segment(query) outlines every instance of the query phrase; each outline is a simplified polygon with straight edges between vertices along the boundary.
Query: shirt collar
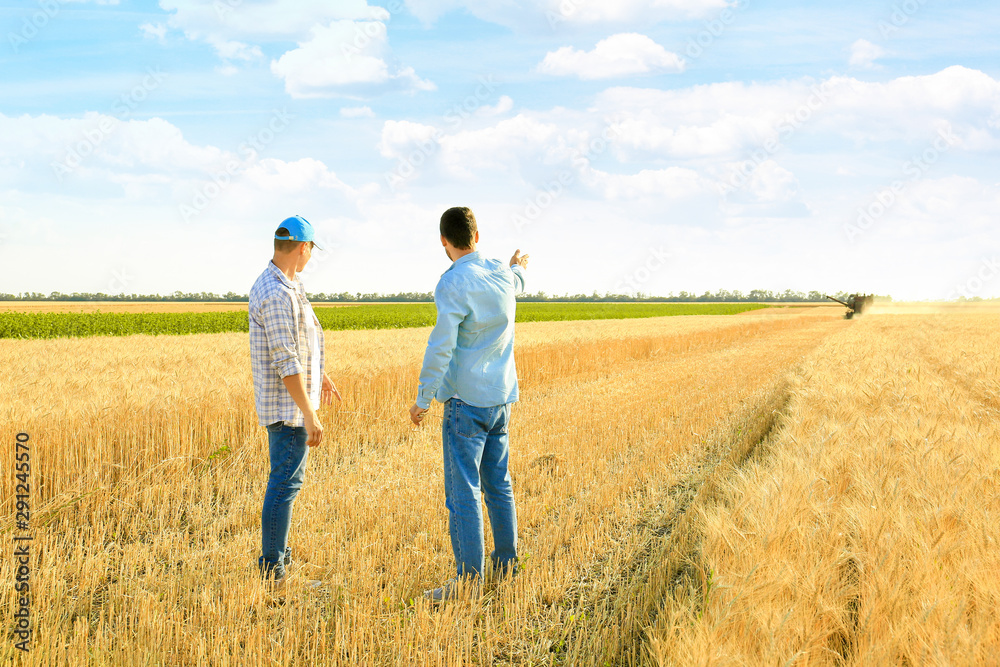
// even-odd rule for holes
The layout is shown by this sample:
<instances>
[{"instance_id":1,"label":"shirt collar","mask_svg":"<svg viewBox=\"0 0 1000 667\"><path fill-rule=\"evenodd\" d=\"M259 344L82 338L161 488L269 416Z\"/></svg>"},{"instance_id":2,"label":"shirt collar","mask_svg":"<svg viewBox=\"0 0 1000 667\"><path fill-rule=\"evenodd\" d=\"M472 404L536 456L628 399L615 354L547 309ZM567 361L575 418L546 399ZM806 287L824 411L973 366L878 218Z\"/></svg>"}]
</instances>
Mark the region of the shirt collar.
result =
<instances>
[{"instance_id":1,"label":"shirt collar","mask_svg":"<svg viewBox=\"0 0 1000 667\"><path fill-rule=\"evenodd\" d=\"M284 272L274 264L273 259L268 263L268 267L282 283L291 288L296 289L299 282L296 276L296 281L290 281Z\"/></svg>"},{"instance_id":2,"label":"shirt collar","mask_svg":"<svg viewBox=\"0 0 1000 667\"><path fill-rule=\"evenodd\" d=\"M477 250L465 255L454 261L452 266L454 267L480 258L480 254Z\"/></svg>"}]
</instances>

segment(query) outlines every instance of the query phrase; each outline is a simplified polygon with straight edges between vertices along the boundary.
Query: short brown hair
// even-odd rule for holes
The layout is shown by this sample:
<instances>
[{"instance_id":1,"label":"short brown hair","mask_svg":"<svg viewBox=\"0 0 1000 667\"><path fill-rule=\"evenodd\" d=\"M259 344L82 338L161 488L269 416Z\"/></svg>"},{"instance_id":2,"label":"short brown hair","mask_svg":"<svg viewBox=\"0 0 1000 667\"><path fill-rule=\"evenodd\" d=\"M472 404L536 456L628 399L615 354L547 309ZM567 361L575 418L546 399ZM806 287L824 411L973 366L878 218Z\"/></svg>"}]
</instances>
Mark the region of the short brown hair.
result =
<instances>
[{"instance_id":1,"label":"short brown hair","mask_svg":"<svg viewBox=\"0 0 1000 667\"><path fill-rule=\"evenodd\" d=\"M472 211L466 207L453 207L443 213L440 220L440 234L457 249L470 249L475 240L475 236L478 230L476 220Z\"/></svg>"},{"instance_id":2,"label":"short brown hair","mask_svg":"<svg viewBox=\"0 0 1000 667\"><path fill-rule=\"evenodd\" d=\"M274 248L275 252L283 253L283 254L291 252L296 249L299 244L304 243L304 241L282 240L276 238L274 241ZM275 231L275 236L289 236L290 234L289 230L284 227L280 227Z\"/></svg>"}]
</instances>

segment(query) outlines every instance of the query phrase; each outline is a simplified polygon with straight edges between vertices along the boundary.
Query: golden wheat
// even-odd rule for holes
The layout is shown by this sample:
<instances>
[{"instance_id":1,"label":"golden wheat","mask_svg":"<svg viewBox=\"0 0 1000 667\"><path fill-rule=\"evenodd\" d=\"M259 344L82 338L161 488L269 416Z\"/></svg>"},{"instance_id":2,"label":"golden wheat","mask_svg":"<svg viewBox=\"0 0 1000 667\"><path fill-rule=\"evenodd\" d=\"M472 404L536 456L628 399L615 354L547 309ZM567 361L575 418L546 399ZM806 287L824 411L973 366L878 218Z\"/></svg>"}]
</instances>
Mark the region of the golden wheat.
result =
<instances>
[{"instance_id":1,"label":"golden wheat","mask_svg":"<svg viewBox=\"0 0 1000 667\"><path fill-rule=\"evenodd\" d=\"M1000 337L996 309L966 315L866 317L827 341L807 362L793 381L789 408L774 436L748 465L718 478L711 494L706 495L673 565L677 595L668 595L649 633L651 654L658 664L931 665L995 665L1000 653L1000 525ZM683 576L682 559L702 577Z\"/></svg>"},{"instance_id":2,"label":"golden wheat","mask_svg":"<svg viewBox=\"0 0 1000 667\"><path fill-rule=\"evenodd\" d=\"M512 463L524 572L512 582L488 585L483 600L431 610L419 597L453 572L440 462L439 405L421 431L406 423L427 330L331 332L327 338L328 369L346 400L322 414L328 437L311 455L305 486L297 501L291 541L301 576L326 581L325 589L273 603L255 576L266 461L266 437L254 416L247 341L242 335L0 342L3 439L11 445L0 460L11 461L16 431L30 432L33 451L33 651L18 658L34 664L634 664L651 659L665 664L878 661L964 656L995 643L996 584L987 581L993 532L985 519L996 506L995 418L997 345L976 341L987 326L978 314L935 334L920 316L876 317L845 323L834 309L757 311L739 316L519 324L517 357L523 397L512 413ZM922 436L939 443L977 434L976 445L894 449L910 433L891 420L919 420ZM898 570L917 567L921 548L937 548L942 567L899 584ZM972 624L964 635L949 625L916 625L921 613ZM951 576L957 583L926 609L915 602ZM910 359L911 373L896 369L908 355L932 351L940 367ZM6 517L12 517L13 478L0 479ZM916 471L931 470L942 485L933 495L922 486ZM914 498L942 503L942 513L914 509ZM6 586L0 604L5 623L15 603ZM887 501L882 479L905 477ZM969 493L981 494L975 516L964 509ZM955 341L968 341L980 356L962 355ZM4 560L0 579L13 580L9 561ZM970 485L951 500L942 493ZM965 451L964 469L950 460ZM861 507L878 490L874 509ZM0 657L16 655L8 643Z\"/></svg>"}]
</instances>

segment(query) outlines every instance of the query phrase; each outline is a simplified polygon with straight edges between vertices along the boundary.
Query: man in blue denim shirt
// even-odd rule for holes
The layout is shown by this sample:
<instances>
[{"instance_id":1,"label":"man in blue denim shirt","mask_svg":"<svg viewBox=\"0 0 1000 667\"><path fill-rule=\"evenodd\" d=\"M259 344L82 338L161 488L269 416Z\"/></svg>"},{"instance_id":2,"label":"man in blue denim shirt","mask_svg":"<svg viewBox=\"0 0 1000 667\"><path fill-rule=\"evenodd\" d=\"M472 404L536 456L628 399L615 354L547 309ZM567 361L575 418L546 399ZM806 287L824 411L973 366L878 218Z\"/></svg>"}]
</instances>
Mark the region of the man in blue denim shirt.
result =
<instances>
[{"instance_id":1,"label":"man in blue denim shirt","mask_svg":"<svg viewBox=\"0 0 1000 667\"><path fill-rule=\"evenodd\" d=\"M516 512L508 466L508 427L511 404L519 398L513 352L516 294L524 290L528 256L516 251L508 266L499 261L484 258L476 251L479 235L475 218L470 209L458 206L443 213L440 223L441 242L453 264L441 277L434 293L438 319L428 341L419 381L418 396L410 411L411 421L420 426L433 398L444 404L442 431L446 504L449 511L449 528L458 576L439 588L424 592L434 602L454 597L464 585L468 592L476 587L485 567L482 498L484 493L495 542L490 564L501 574L514 574L517 566Z\"/></svg>"}]
</instances>

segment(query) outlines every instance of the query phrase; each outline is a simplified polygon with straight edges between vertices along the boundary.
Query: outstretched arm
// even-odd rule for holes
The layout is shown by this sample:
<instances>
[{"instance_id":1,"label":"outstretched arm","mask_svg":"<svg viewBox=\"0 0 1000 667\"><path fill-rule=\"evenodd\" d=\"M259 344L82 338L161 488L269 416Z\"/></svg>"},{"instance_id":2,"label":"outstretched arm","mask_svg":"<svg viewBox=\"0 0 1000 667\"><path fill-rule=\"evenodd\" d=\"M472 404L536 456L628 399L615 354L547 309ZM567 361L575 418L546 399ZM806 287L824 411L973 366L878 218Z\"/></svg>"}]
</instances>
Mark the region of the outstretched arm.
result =
<instances>
[{"instance_id":1,"label":"outstretched arm","mask_svg":"<svg viewBox=\"0 0 1000 667\"><path fill-rule=\"evenodd\" d=\"M518 248L510 260L510 267L515 276L519 279L520 285L518 293L524 292L526 283L525 278L525 271L527 267L530 255L526 254L522 256Z\"/></svg>"}]
</instances>

